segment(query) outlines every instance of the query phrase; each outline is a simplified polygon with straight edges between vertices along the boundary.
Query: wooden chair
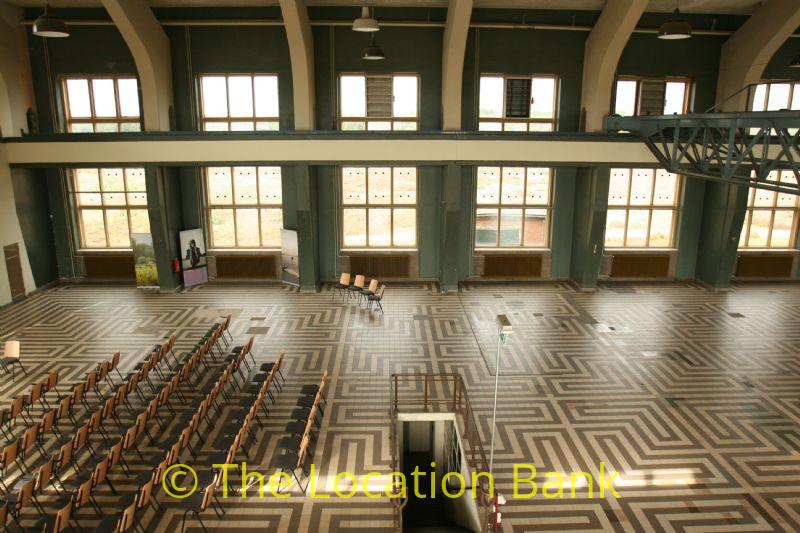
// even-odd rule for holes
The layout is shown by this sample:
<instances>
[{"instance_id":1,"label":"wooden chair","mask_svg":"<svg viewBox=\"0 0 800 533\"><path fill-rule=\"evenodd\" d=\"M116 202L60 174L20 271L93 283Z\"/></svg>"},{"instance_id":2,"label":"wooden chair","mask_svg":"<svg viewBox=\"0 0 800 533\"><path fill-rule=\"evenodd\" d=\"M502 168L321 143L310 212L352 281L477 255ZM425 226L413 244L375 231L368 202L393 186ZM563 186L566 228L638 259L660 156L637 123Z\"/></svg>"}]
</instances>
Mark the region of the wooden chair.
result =
<instances>
[{"instance_id":1,"label":"wooden chair","mask_svg":"<svg viewBox=\"0 0 800 533\"><path fill-rule=\"evenodd\" d=\"M340 276L339 282L333 286L332 295L332 300L336 294L340 294L344 297L345 295L349 295L350 279L350 273L342 273Z\"/></svg>"},{"instance_id":2,"label":"wooden chair","mask_svg":"<svg viewBox=\"0 0 800 533\"><path fill-rule=\"evenodd\" d=\"M66 417L74 424L76 421L73 415L72 410L72 396L68 395L60 398L57 409L57 419L61 420Z\"/></svg>"},{"instance_id":3,"label":"wooden chair","mask_svg":"<svg viewBox=\"0 0 800 533\"><path fill-rule=\"evenodd\" d=\"M365 302L368 302L368 298L376 293L378 286L378 280L374 278L370 281L368 288L361 290L359 294L359 304L363 298Z\"/></svg>"},{"instance_id":4,"label":"wooden chair","mask_svg":"<svg viewBox=\"0 0 800 533\"><path fill-rule=\"evenodd\" d=\"M48 431L52 431L55 436L60 439L62 435L56 423L58 413L58 409L55 408L48 411L43 415L39 424L40 429L39 436L42 441L44 434Z\"/></svg>"},{"instance_id":5,"label":"wooden chair","mask_svg":"<svg viewBox=\"0 0 800 533\"><path fill-rule=\"evenodd\" d=\"M112 516L104 517L94 529L94 533L124 533L139 526L135 519L135 515L137 508L137 503L135 498L123 511ZM142 527L142 532L146 531Z\"/></svg>"},{"instance_id":6,"label":"wooden chair","mask_svg":"<svg viewBox=\"0 0 800 533\"><path fill-rule=\"evenodd\" d=\"M29 394L23 396L23 402L25 410L28 415L32 420L33 418L30 410L34 403L41 402L43 387L44 389L44 384L40 382L41 383L36 383L31 386L31 390Z\"/></svg>"},{"instance_id":7,"label":"wooden chair","mask_svg":"<svg viewBox=\"0 0 800 533\"><path fill-rule=\"evenodd\" d=\"M91 505L98 517L102 517L102 513L99 506L95 500L92 494L93 480L93 476L90 476L79 484L73 495L74 505L74 510L76 511L85 506L87 503Z\"/></svg>"},{"instance_id":8,"label":"wooden chair","mask_svg":"<svg viewBox=\"0 0 800 533\"><path fill-rule=\"evenodd\" d=\"M17 463L18 465L19 439L14 439L6 444L0 453L0 484L2 484L6 492L8 492L8 488L3 480L8 471L8 469L12 464Z\"/></svg>"},{"instance_id":9,"label":"wooden chair","mask_svg":"<svg viewBox=\"0 0 800 533\"><path fill-rule=\"evenodd\" d=\"M224 516L224 510L215 495L218 482L218 475L212 483L205 487L203 491L195 494L185 500L186 504L189 508L184 513L182 524L182 531L185 530L186 519L189 514L200 523L204 530L208 530L199 515L210 506L211 506L217 516L220 517ZM214 506L215 501L221 512L217 512L217 507Z\"/></svg>"},{"instance_id":10,"label":"wooden chair","mask_svg":"<svg viewBox=\"0 0 800 533\"><path fill-rule=\"evenodd\" d=\"M19 485L15 492L6 495L6 500L9 506L8 509L17 524L22 528L19 522L19 516L24 508L28 506L29 503L33 502L34 506L39 514L44 514L44 510L39 503L34 493L35 483L35 479L32 478Z\"/></svg>"},{"instance_id":11,"label":"wooden chair","mask_svg":"<svg viewBox=\"0 0 800 533\"><path fill-rule=\"evenodd\" d=\"M92 371L87 373L85 381L85 387L86 391L94 391L95 395L97 396L98 400L102 402L103 398L100 392L98 385L98 371Z\"/></svg>"},{"instance_id":12,"label":"wooden chair","mask_svg":"<svg viewBox=\"0 0 800 533\"><path fill-rule=\"evenodd\" d=\"M24 419L24 397L21 395L17 395L12 402L9 411L9 422L14 421L15 423L17 416L23 415L23 421ZM33 420L29 420L32 422Z\"/></svg>"},{"instance_id":13,"label":"wooden chair","mask_svg":"<svg viewBox=\"0 0 800 533\"><path fill-rule=\"evenodd\" d=\"M59 371L53 371L48 374L44 384L43 395L43 400L47 403L49 408L49 402L46 397L46 394L50 392L55 391L56 395L56 401L60 400L61 396L58 391L57 387L59 380Z\"/></svg>"},{"instance_id":14,"label":"wooden chair","mask_svg":"<svg viewBox=\"0 0 800 533\"><path fill-rule=\"evenodd\" d=\"M305 488L302 486L301 477L297 475L297 469L301 470L301 474L306 474L305 467L305 460L308 454L309 438L306 436L301 439L301 446L296 455L292 454L284 454L278 455L275 461L275 466L281 472L289 472L297 483L301 490L305 493L308 486L308 481ZM279 487L278 494L282 488L286 488L285 487Z\"/></svg>"},{"instance_id":15,"label":"wooden chair","mask_svg":"<svg viewBox=\"0 0 800 533\"><path fill-rule=\"evenodd\" d=\"M357 275L353 284L348 289L348 301L351 295L355 298L364 290L365 286L365 275Z\"/></svg>"},{"instance_id":16,"label":"wooden chair","mask_svg":"<svg viewBox=\"0 0 800 533\"><path fill-rule=\"evenodd\" d=\"M63 505L57 512L55 516L42 520L34 526L35 531L46 533L61 533L70 527L70 523L72 520L72 513L74 502L71 498L62 501ZM2 526L2 521L0 521L0 526Z\"/></svg>"},{"instance_id":17,"label":"wooden chair","mask_svg":"<svg viewBox=\"0 0 800 533\"><path fill-rule=\"evenodd\" d=\"M27 372L21 362L20 353L20 342L15 340L10 340L5 342L3 355L0 359L0 367L8 373L10 367L13 381L15 380L15 376L14 367L19 366L27 377Z\"/></svg>"},{"instance_id":18,"label":"wooden chair","mask_svg":"<svg viewBox=\"0 0 800 533\"><path fill-rule=\"evenodd\" d=\"M113 470L118 463L121 466L124 473L129 476L133 474L126 462L122 453L125 444L124 437L109 449L109 470Z\"/></svg>"},{"instance_id":19,"label":"wooden chair","mask_svg":"<svg viewBox=\"0 0 800 533\"><path fill-rule=\"evenodd\" d=\"M121 380L124 380L124 378L120 372L118 366L119 368L120 356L120 352L118 351L113 354L111 359L109 361L109 373L115 371Z\"/></svg>"},{"instance_id":20,"label":"wooden chair","mask_svg":"<svg viewBox=\"0 0 800 533\"><path fill-rule=\"evenodd\" d=\"M28 459L30 452L34 448L44 456L45 452L39 441L39 432L40 426L37 424L30 427L23 432L20 442L20 451L22 458L22 464L25 465L25 460Z\"/></svg>"},{"instance_id":21,"label":"wooden chair","mask_svg":"<svg viewBox=\"0 0 800 533\"><path fill-rule=\"evenodd\" d=\"M63 472L67 466L72 465L77 475L78 469L73 460L75 440L73 439L68 439L67 441L62 443L56 456L56 460L58 471Z\"/></svg>"},{"instance_id":22,"label":"wooden chair","mask_svg":"<svg viewBox=\"0 0 800 533\"><path fill-rule=\"evenodd\" d=\"M368 307L371 311L373 304L377 303L377 304L383 314L382 302L381 302L384 295L385 290L386 286L382 284L379 292L368 297Z\"/></svg>"}]
</instances>

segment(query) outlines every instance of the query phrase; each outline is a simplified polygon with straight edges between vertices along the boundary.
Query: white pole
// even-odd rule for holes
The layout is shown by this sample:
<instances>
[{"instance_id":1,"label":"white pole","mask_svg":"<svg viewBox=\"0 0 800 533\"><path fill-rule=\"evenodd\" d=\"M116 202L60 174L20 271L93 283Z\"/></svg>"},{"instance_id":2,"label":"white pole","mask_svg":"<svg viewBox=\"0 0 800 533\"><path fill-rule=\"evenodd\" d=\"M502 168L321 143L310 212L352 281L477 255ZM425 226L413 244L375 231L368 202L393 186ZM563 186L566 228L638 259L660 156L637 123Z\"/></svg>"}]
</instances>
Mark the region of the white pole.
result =
<instances>
[{"instance_id":1,"label":"white pole","mask_svg":"<svg viewBox=\"0 0 800 533\"><path fill-rule=\"evenodd\" d=\"M497 403L500 368L500 364L501 338L502 332L498 330L498 335L496 357L495 377L493 410L491 432L490 453L489 470L490 478L493 474L493 467L494 447L496 424Z\"/></svg>"}]
</instances>

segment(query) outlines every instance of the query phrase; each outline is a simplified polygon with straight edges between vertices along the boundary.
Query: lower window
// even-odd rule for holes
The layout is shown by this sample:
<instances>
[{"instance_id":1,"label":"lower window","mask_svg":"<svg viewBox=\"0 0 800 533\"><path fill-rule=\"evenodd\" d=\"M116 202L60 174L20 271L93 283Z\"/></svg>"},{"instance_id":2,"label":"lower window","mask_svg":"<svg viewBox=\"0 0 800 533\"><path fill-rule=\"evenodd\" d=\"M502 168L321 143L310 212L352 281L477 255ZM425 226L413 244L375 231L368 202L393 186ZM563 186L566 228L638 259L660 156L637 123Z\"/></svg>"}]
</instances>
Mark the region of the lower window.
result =
<instances>
[{"instance_id":1,"label":"lower window","mask_svg":"<svg viewBox=\"0 0 800 533\"><path fill-rule=\"evenodd\" d=\"M766 248L785 249L794 248L797 237L797 221L800 208L800 196L761 189L751 188L749 192L748 207L739 241L739 249L745 249L749 248L762 249ZM768 181L785 183L795 185L796 181L792 171L773 171L768 177Z\"/></svg>"}]
</instances>

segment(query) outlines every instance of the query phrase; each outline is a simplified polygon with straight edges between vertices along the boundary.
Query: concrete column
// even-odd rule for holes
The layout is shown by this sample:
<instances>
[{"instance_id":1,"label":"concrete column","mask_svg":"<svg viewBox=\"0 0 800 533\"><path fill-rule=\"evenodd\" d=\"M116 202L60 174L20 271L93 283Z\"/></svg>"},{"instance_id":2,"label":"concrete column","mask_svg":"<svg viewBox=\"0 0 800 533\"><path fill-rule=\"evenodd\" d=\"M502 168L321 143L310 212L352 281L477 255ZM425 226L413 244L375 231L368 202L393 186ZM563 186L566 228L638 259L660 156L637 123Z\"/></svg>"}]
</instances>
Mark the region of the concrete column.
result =
<instances>
[{"instance_id":1,"label":"concrete column","mask_svg":"<svg viewBox=\"0 0 800 533\"><path fill-rule=\"evenodd\" d=\"M608 168L588 168L579 168L576 176L572 250L570 274L570 278L580 289L589 290L595 289L602 264L603 247L607 208L609 180L610 172Z\"/></svg>"},{"instance_id":2,"label":"concrete column","mask_svg":"<svg viewBox=\"0 0 800 533\"><path fill-rule=\"evenodd\" d=\"M454 164L449 164L444 167L443 186L443 201L442 244L440 285L443 292L447 292L458 289L458 283L461 276L461 270L459 266L459 258L461 254L460 237L463 224L463 210L467 208L462 203L462 167Z\"/></svg>"},{"instance_id":3,"label":"concrete column","mask_svg":"<svg viewBox=\"0 0 800 533\"><path fill-rule=\"evenodd\" d=\"M171 130L170 117L170 110L173 104L170 43L163 29L145 0L102 0L103 5L113 20L128 45L137 67L142 96L142 105L145 131L167 131Z\"/></svg>"},{"instance_id":4,"label":"concrete column","mask_svg":"<svg viewBox=\"0 0 800 533\"><path fill-rule=\"evenodd\" d=\"M314 45L305 0L280 0L280 6L289 45L292 71L293 97L295 131L313 131L315 126Z\"/></svg>"},{"instance_id":5,"label":"concrete column","mask_svg":"<svg viewBox=\"0 0 800 533\"><path fill-rule=\"evenodd\" d=\"M764 70L770 60L780 47L800 25L800 3L796 0L770 0L762 5L723 45L721 54L716 102L719 104L744 87L759 81ZM721 107L723 111L745 111L747 107L747 91L724 102Z\"/></svg>"},{"instance_id":6,"label":"concrete column","mask_svg":"<svg viewBox=\"0 0 800 533\"><path fill-rule=\"evenodd\" d=\"M180 191L177 174L177 168L147 167L145 171L150 228L150 232L152 236L160 287L161 291L173 291L181 286L180 274L173 273L172 260L181 256L179 237L182 217L181 212Z\"/></svg>"},{"instance_id":7,"label":"concrete column","mask_svg":"<svg viewBox=\"0 0 800 533\"><path fill-rule=\"evenodd\" d=\"M581 104L582 113L585 114L583 131L601 131L603 118L610 113L611 97L617 66L622 52L631 34L648 4L648 0L613 0L606 3L604 9L586 41L583 68Z\"/></svg>"},{"instance_id":8,"label":"concrete column","mask_svg":"<svg viewBox=\"0 0 800 533\"><path fill-rule=\"evenodd\" d=\"M444 131L461 131L462 94L462 83L465 51L473 0L450 0L447 14L443 46L442 73L442 118Z\"/></svg>"},{"instance_id":9,"label":"concrete column","mask_svg":"<svg viewBox=\"0 0 800 533\"><path fill-rule=\"evenodd\" d=\"M696 279L715 289L729 287L732 276L738 249L738 244L747 208L748 188L734 184L706 181L696 272Z\"/></svg>"},{"instance_id":10,"label":"concrete column","mask_svg":"<svg viewBox=\"0 0 800 533\"><path fill-rule=\"evenodd\" d=\"M284 214L284 228L297 230L298 242L298 257L300 273L300 282L301 290L315 292L319 289L319 260L317 199L315 168L307 165L282 166L282 174Z\"/></svg>"}]
</instances>

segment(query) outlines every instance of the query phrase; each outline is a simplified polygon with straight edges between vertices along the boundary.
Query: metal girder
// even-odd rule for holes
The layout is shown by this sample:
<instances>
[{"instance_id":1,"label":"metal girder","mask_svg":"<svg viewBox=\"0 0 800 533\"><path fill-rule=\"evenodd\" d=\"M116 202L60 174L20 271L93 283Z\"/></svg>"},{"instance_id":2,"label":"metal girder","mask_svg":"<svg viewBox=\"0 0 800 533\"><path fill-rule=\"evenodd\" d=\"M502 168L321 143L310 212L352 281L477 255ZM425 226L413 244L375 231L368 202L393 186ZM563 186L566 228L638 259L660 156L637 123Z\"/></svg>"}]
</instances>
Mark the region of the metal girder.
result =
<instances>
[{"instance_id":1,"label":"metal girder","mask_svg":"<svg viewBox=\"0 0 800 533\"><path fill-rule=\"evenodd\" d=\"M800 111L770 111L771 112L723 113L631 117L609 116L605 118L605 128L609 131L628 131L639 135L666 170L677 174L800 195ZM777 182L768 178L774 170L792 170L796 183Z\"/></svg>"}]
</instances>

